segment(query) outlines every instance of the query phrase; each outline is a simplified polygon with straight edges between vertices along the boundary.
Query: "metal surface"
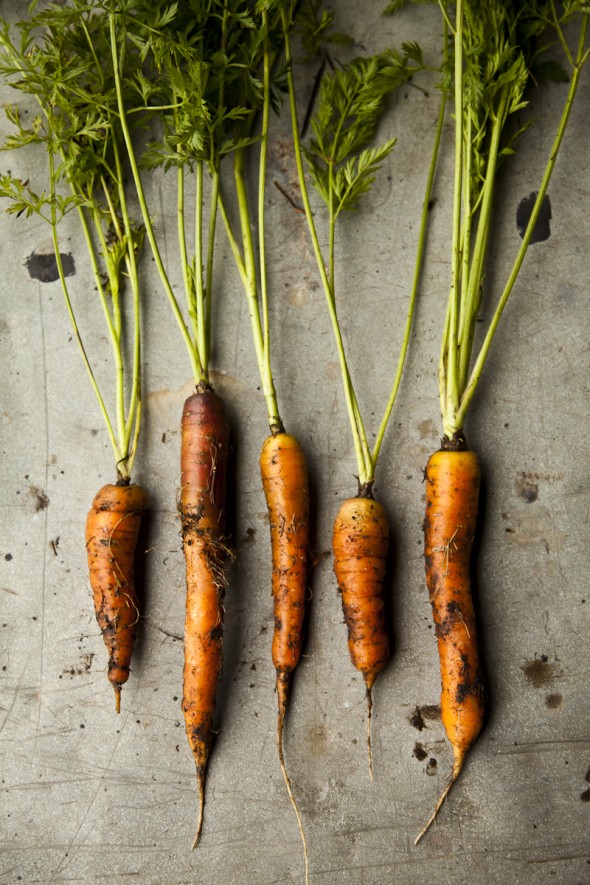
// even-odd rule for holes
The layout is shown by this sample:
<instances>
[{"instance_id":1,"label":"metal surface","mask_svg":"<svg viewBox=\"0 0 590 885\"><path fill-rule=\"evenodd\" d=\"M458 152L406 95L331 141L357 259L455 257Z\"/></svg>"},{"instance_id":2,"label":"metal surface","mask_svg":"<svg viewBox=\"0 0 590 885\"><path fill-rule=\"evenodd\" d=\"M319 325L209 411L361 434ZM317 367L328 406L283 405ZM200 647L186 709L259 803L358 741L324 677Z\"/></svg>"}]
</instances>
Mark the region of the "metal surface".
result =
<instances>
[{"instance_id":1,"label":"metal surface","mask_svg":"<svg viewBox=\"0 0 590 885\"><path fill-rule=\"evenodd\" d=\"M498 333L466 430L485 467L481 546L477 566L479 613L489 684L490 718L435 826L416 849L412 846L450 770L451 753L435 711L441 685L422 562L423 467L439 436L436 370L449 275L452 147L449 121L436 189L426 266L405 375L378 468L376 490L391 519L393 554L387 590L394 653L375 685L373 733L375 783L368 778L364 687L349 661L341 608L331 566L331 526L339 501L356 491L354 459L332 334L303 217L274 186L274 181L298 201L286 119L273 127L267 199L275 373L283 419L303 444L312 469L316 556L305 655L297 673L286 732L286 759L307 832L313 885L590 882L590 778L588 522L590 510L588 293L590 84L587 70L550 190L553 213L551 238L532 247ZM50 251L49 230L40 221L1 217L2 489L0 571L1 786L0 883L122 882L239 885L303 882L302 846L277 762L268 526L256 459L267 431L244 299L223 231L219 231L214 380L227 400L234 434L234 542L237 552L226 598L225 667L219 691L219 735L209 768L205 825L199 849L190 853L197 803L193 765L180 712L184 581L177 511L180 407L191 390L188 359L149 259L143 262L145 308L145 425L134 477L151 492L151 518L147 535L144 610L133 668L117 718L87 578L83 530L86 513L99 486L113 479L107 438L68 324L59 284L32 279L25 263L30 254ZM382 131L400 138L363 210L344 219L338 245L339 308L362 410L376 432L400 342L438 100L432 79L427 94L409 85L391 106ZM518 203L538 186L565 90L552 85L531 102L545 122L527 133L505 179L486 286L497 295L519 243L514 217ZM438 17L429 6L406 10L396 19L380 19L378 3L359 16L356 3L341 3L341 23L367 51L417 37L432 60L438 53ZM76 262L72 285L87 337L94 321L101 332L91 340L99 375L107 381L110 354L74 217L63 225L62 247ZM181 281L175 257L173 185L158 173L149 180L149 194L177 289ZM44 174L44 156L33 150L0 156L1 168L33 180ZM4 102L18 97L3 87Z\"/></svg>"}]
</instances>

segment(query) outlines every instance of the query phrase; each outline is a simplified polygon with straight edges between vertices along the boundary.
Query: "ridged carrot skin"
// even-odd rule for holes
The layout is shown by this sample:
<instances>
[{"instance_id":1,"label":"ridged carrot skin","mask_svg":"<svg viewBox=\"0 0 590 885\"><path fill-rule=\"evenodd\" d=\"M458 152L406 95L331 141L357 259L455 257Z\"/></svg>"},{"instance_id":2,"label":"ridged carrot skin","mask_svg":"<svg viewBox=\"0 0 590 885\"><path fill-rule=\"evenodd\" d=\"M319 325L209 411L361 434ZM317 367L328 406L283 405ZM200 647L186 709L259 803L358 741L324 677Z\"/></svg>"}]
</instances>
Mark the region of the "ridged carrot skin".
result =
<instances>
[{"instance_id":1,"label":"ridged carrot skin","mask_svg":"<svg viewBox=\"0 0 590 885\"><path fill-rule=\"evenodd\" d=\"M369 694L376 678L384 667L389 657L389 644L385 621L383 589L389 540L389 529L387 517L383 506L371 497L362 496L345 500L339 510L334 524L333 535L334 570L342 598L343 611L348 631L348 647L352 663L363 675Z\"/></svg>"},{"instance_id":2,"label":"ridged carrot skin","mask_svg":"<svg viewBox=\"0 0 590 885\"><path fill-rule=\"evenodd\" d=\"M124 484L118 485L106 484L95 497L86 521L86 545L90 578L97 620L109 654L108 677L115 691L117 713L120 709L121 686L128 680L136 627L139 617L139 608L134 575L135 553L142 515L148 504L148 497L145 491L137 485Z\"/></svg>"},{"instance_id":3,"label":"ridged carrot skin","mask_svg":"<svg viewBox=\"0 0 590 885\"><path fill-rule=\"evenodd\" d=\"M389 541L389 526L384 507L373 498L370 489L361 491L357 497L345 500L338 511L333 528L334 571L342 597L343 610L348 632L348 647L351 660L356 669L362 673L365 682L368 709L367 724L367 744L370 776L373 780L371 737L372 688L377 676L385 666L389 656L389 643L385 620L383 590Z\"/></svg>"},{"instance_id":4,"label":"ridged carrot skin","mask_svg":"<svg viewBox=\"0 0 590 885\"><path fill-rule=\"evenodd\" d=\"M426 470L426 514L424 523L426 576L438 644L441 674L441 718L448 738L452 746L454 762L450 781L440 797L435 810L420 838L433 820L461 770L466 755L481 731L485 712L484 690L480 670L477 631L471 589L470 562L477 517L481 472L476 454L469 450L447 450L443 448L430 457Z\"/></svg>"},{"instance_id":5,"label":"ridged carrot skin","mask_svg":"<svg viewBox=\"0 0 590 885\"><path fill-rule=\"evenodd\" d=\"M260 466L264 492L269 514L273 570L272 589L274 608L274 628L272 648L272 658L277 674L277 689L279 697L279 709L285 710L289 679L300 658L308 572L309 542L309 498L307 465L302 448L295 437L283 432L268 437L263 444L260 457Z\"/></svg>"},{"instance_id":6,"label":"ridged carrot skin","mask_svg":"<svg viewBox=\"0 0 590 885\"><path fill-rule=\"evenodd\" d=\"M184 650L184 692L182 704L188 740L194 756L200 793L200 812L194 846L198 841L202 824L205 775L213 738L213 718L216 690L222 664L222 639L223 601L225 586L224 565L227 549L224 542L225 522L225 496L229 435L229 427L222 400L207 386L203 385L184 404L181 428L181 482L180 509L187 587Z\"/></svg>"}]
</instances>

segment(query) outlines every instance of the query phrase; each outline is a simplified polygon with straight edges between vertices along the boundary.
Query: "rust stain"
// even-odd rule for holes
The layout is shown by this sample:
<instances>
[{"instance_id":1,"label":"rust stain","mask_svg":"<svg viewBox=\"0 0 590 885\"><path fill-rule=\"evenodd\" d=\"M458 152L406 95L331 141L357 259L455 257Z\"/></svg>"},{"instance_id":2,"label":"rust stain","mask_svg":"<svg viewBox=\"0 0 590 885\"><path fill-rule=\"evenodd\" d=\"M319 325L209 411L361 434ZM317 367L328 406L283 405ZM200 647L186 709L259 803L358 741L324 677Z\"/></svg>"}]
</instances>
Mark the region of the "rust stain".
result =
<instances>
[{"instance_id":1,"label":"rust stain","mask_svg":"<svg viewBox=\"0 0 590 885\"><path fill-rule=\"evenodd\" d=\"M527 681L536 688L549 684L562 675L563 671L556 661L549 661L548 656L543 654L529 661L525 662L521 667Z\"/></svg>"}]
</instances>

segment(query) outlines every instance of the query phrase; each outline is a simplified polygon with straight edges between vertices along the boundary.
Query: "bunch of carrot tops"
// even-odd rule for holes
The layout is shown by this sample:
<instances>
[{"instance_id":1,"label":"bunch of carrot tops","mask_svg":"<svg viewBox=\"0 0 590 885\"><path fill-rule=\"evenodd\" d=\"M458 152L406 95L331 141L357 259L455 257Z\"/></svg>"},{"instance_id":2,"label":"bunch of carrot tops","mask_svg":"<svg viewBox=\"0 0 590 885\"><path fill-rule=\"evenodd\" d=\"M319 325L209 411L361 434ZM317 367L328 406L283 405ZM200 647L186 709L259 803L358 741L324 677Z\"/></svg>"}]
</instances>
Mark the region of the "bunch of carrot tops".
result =
<instances>
[{"instance_id":1,"label":"bunch of carrot tops","mask_svg":"<svg viewBox=\"0 0 590 885\"><path fill-rule=\"evenodd\" d=\"M464 426L496 328L531 241L586 60L588 11L582 2L517 4L439 1L443 29L440 104L429 169L424 170L424 200L402 345L392 372L392 388L372 445L350 370L339 321L336 291L336 236L345 215L365 201L396 139L373 144L389 95L427 67L416 42L334 66L328 47L346 40L332 31L332 16L315 0L149 2L145 0L71 0L36 11L27 21L0 27L0 69L10 84L36 102L35 119L25 125L16 105L6 110L14 129L3 148L42 144L46 152L48 186L41 190L8 174L0 176L0 194L10 200L9 212L37 215L49 223L66 306L113 450L115 481L98 491L87 518L86 545L97 619L109 653L108 674L119 708L122 687L129 677L133 637L141 613L133 576L138 533L148 497L130 478L141 435L141 291L138 264L149 249L186 350L195 389L181 412L180 516L187 585L183 711L201 793L195 845L202 827L207 762L213 745L215 696L221 665L225 566L230 555L225 500L230 430L223 401L213 389L210 364L215 342L216 245L223 227L244 292L269 428L260 456L261 478L269 514L275 627L272 648L278 703L277 736L280 765L303 840L307 880L309 869L304 829L283 757L283 733L291 680L301 653L309 564L309 491L305 454L298 440L287 431L273 379L265 217L269 132L273 112L288 109L304 214L333 331L356 458L358 487L337 512L333 536L334 566L347 626L350 656L366 684L370 773L372 687L390 655L383 594L389 532L387 514L373 494L379 455L402 375L420 282L437 158L445 121L452 104L455 149L450 290L443 321L439 377L443 440L426 467L425 563L440 656L442 685L441 716L455 756L452 775L427 826L434 819L482 726L485 706L468 566L477 516L480 470L476 454L467 447ZM476 345L475 327L482 303L498 170L526 126L513 125L526 105L526 88L555 73L569 84L558 131L518 253L482 341ZM113 393L100 390L93 368L100 337L84 342L79 330L80 299L73 296L60 260L59 223L68 213L76 214L113 353ZM176 258L168 265L146 182L152 169L163 168L175 185L177 206ZM323 61L308 139L300 134L292 41ZM546 49L561 48L566 70L547 60ZM182 270L183 299L175 294L172 278L177 262ZM316 188L315 212L309 186Z\"/></svg>"}]
</instances>

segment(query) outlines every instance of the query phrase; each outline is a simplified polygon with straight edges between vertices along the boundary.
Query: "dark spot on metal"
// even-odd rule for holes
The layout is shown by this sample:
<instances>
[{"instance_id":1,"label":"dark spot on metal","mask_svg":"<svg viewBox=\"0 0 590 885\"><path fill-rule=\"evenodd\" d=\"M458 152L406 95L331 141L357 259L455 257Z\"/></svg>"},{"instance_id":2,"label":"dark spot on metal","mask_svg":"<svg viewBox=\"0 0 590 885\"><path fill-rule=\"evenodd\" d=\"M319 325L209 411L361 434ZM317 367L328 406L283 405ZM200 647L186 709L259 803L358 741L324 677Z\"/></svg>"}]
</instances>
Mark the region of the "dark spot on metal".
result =
<instances>
[{"instance_id":1,"label":"dark spot on metal","mask_svg":"<svg viewBox=\"0 0 590 885\"><path fill-rule=\"evenodd\" d=\"M537 483L532 480L531 477L523 473L519 477L516 481L515 485L517 493L522 500L526 503L532 503L538 499L539 492Z\"/></svg>"},{"instance_id":2,"label":"dark spot on metal","mask_svg":"<svg viewBox=\"0 0 590 885\"><path fill-rule=\"evenodd\" d=\"M59 279L59 273L55 253L44 254L33 251L26 260L26 266L31 278L46 283L54 282ZM70 253L60 253L60 258L65 278L71 276L76 273L75 265L73 257Z\"/></svg>"},{"instance_id":3,"label":"dark spot on metal","mask_svg":"<svg viewBox=\"0 0 590 885\"><path fill-rule=\"evenodd\" d=\"M542 202L540 210L530 241L531 244L539 242L546 241L551 236L550 223L552 217L550 197L546 194ZM518 232L521 238L524 238L537 196L537 192L532 192L529 196L522 199L518 206L516 214L516 224Z\"/></svg>"},{"instance_id":4,"label":"dark spot on metal","mask_svg":"<svg viewBox=\"0 0 590 885\"><path fill-rule=\"evenodd\" d=\"M47 508L50 502L49 498L43 490L36 486L30 486L29 493L32 499L35 512L39 512Z\"/></svg>"},{"instance_id":5,"label":"dark spot on metal","mask_svg":"<svg viewBox=\"0 0 590 885\"><path fill-rule=\"evenodd\" d=\"M559 693L553 693L546 696L545 703L548 709L557 709L561 707L563 703L563 696Z\"/></svg>"},{"instance_id":6,"label":"dark spot on metal","mask_svg":"<svg viewBox=\"0 0 590 885\"><path fill-rule=\"evenodd\" d=\"M439 705L423 705L421 706L417 706L409 718L410 724L418 730L421 731L426 727L426 722L427 720L431 721L440 719L441 711Z\"/></svg>"},{"instance_id":7,"label":"dark spot on metal","mask_svg":"<svg viewBox=\"0 0 590 885\"><path fill-rule=\"evenodd\" d=\"M422 744L418 742L416 742L412 755L419 761L422 761L427 758L427 753Z\"/></svg>"},{"instance_id":8,"label":"dark spot on metal","mask_svg":"<svg viewBox=\"0 0 590 885\"><path fill-rule=\"evenodd\" d=\"M540 687L548 684L561 675L561 670L556 662L549 662L547 655L542 655L527 662L521 667L527 681L535 687Z\"/></svg>"},{"instance_id":9,"label":"dark spot on metal","mask_svg":"<svg viewBox=\"0 0 590 885\"><path fill-rule=\"evenodd\" d=\"M13 555L11 553L7 553L4 557L5 561L10 561L13 559Z\"/></svg>"},{"instance_id":10,"label":"dark spot on metal","mask_svg":"<svg viewBox=\"0 0 590 885\"><path fill-rule=\"evenodd\" d=\"M437 772L437 760L432 756L428 761L426 768L426 774L430 776L434 776Z\"/></svg>"},{"instance_id":11,"label":"dark spot on metal","mask_svg":"<svg viewBox=\"0 0 590 885\"><path fill-rule=\"evenodd\" d=\"M590 788L587 789L581 793L580 798L582 802L590 802Z\"/></svg>"}]
</instances>

